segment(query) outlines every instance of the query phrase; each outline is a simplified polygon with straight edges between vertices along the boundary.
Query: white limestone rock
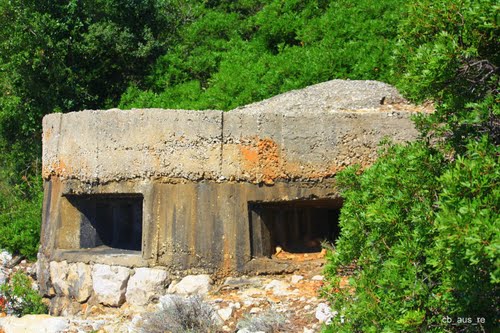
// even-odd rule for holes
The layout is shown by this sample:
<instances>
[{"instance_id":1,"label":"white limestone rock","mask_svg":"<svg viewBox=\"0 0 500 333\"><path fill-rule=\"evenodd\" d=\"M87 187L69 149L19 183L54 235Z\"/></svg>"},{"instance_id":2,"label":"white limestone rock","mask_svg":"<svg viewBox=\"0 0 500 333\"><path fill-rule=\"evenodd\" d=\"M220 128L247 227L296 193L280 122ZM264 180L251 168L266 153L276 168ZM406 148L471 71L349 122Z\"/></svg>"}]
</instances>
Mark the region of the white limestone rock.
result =
<instances>
[{"instance_id":1,"label":"white limestone rock","mask_svg":"<svg viewBox=\"0 0 500 333\"><path fill-rule=\"evenodd\" d=\"M29 332L46 333L61 333L66 331L69 327L69 320L61 317L54 317L47 315L27 315L19 318L11 316L0 318L0 327L4 333L25 333Z\"/></svg>"},{"instance_id":2,"label":"white limestone rock","mask_svg":"<svg viewBox=\"0 0 500 333\"><path fill-rule=\"evenodd\" d=\"M233 312L233 308L229 306L230 307L223 308L218 310L217 312L219 316L224 322L231 318Z\"/></svg>"},{"instance_id":3,"label":"white limestone rock","mask_svg":"<svg viewBox=\"0 0 500 333\"><path fill-rule=\"evenodd\" d=\"M326 323L327 325L331 324L332 320L338 313L337 311L332 311L329 305L325 303L321 303L317 306L315 314L316 320L317 318L320 323Z\"/></svg>"},{"instance_id":4,"label":"white limestone rock","mask_svg":"<svg viewBox=\"0 0 500 333\"><path fill-rule=\"evenodd\" d=\"M241 303L237 302L229 302L229 307L230 307L234 309L240 309L241 307Z\"/></svg>"},{"instance_id":5,"label":"white limestone rock","mask_svg":"<svg viewBox=\"0 0 500 333\"><path fill-rule=\"evenodd\" d=\"M91 267L83 263L73 263L69 264L65 261L59 262L52 261L49 265L50 269L50 276L52 283L57 295L62 296L71 297L82 303L86 301L90 296L92 292L92 286Z\"/></svg>"},{"instance_id":6,"label":"white limestone rock","mask_svg":"<svg viewBox=\"0 0 500 333\"><path fill-rule=\"evenodd\" d=\"M12 254L10 254L7 250L6 252L5 250L0 252L0 266L5 267L12 259Z\"/></svg>"},{"instance_id":7,"label":"white limestone rock","mask_svg":"<svg viewBox=\"0 0 500 333\"><path fill-rule=\"evenodd\" d=\"M4 271L1 268L0 270L0 285L2 285L6 283L7 281L8 274Z\"/></svg>"},{"instance_id":8,"label":"white limestone rock","mask_svg":"<svg viewBox=\"0 0 500 333\"><path fill-rule=\"evenodd\" d=\"M166 285L168 282L168 274L165 270L150 268L137 268L134 275L131 276L127 286L126 297L127 302L134 305L140 306L148 304L155 296L158 296L164 293Z\"/></svg>"},{"instance_id":9,"label":"white limestone rock","mask_svg":"<svg viewBox=\"0 0 500 333\"><path fill-rule=\"evenodd\" d=\"M92 277L93 289L99 302L104 305L113 306L119 306L125 302L125 295L128 281L130 277L131 270L128 268L120 266L112 266L99 264L95 264L92 270Z\"/></svg>"},{"instance_id":10,"label":"white limestone rock","mask_svg":"<svg viewBox=\"0 0 500 333\"><path fill-rule=\"evenodd\" d=\"M49 263L50 277L51 281L56 293L60 296L69 296L69 286L67 281L67 277L69 269L69 264L65 261L60 262L52 261Z\"/></svg>"},{"instance_id":11,"label":"white limestone rock","mask_svg":"<svg viewBox=\"0 0 500 333\"><path fill-rule=\"evenodd\" d=\"M298 283L299 282L304 279L304 277L300 275L292 275L291 279L291 283L294 284Z\"/></svg>"},{"instance_id":12,"label":"white limestone rock","mask_svg":"<svg viewBox=\"0 0 500 333\"><path fill-rule=\"evenodd\" d=\"M199 275L189 275L185 277L179 282L169 289L172 293L183 295L202 295L207 294L211 287L213 283L209 275L205 274Z\"/></svg>"},{"instance_id":13,"label":"white limestone rock","mask_svg":"<svg viewBox=\"0 0 500 333\"><path fill-rule=\"evenodd\" d=\"M290 291L288 290L290 286L289 284L283 281L277 280L273 280L267 284L264 289L267 290L271 290L275 296L285 296L290 295L296 293L295 291Z\"/></svg>"},{"instance_id":14,"label":"white limestone rock","mask_svg":"<svg viewBox=\"0 0 500 333\"><path fill-rule=\"evenodd\" d=\"M250 309L249 313L252 314L256 314L262 312L262 309L258 307L254 307Z\"/></svg>"},{"instance_id":15,"label":"white limestone rock","mask_svg":"<svg viewBox=\"0 0 500 333\"><path fill-rule=\"evenodd\" d=\"M74 298L78 302L82 303L88 300L92 293L93 288L92 281L92 271L90 266L86 264L82 263L75 263L73 264L69 264L68 274L66 278L68 287L69 296Z\"/></svg>"}]
</instances>

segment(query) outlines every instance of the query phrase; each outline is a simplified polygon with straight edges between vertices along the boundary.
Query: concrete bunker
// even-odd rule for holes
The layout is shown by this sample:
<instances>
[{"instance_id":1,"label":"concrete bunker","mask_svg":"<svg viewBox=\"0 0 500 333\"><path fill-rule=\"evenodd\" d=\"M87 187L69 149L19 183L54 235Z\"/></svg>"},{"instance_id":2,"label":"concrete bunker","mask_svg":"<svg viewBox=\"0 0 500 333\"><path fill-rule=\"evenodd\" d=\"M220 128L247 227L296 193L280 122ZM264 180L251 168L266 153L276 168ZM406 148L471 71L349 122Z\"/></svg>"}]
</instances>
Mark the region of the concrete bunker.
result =
<instances>
[{"instance_id":1,"label":"concrete bunker","mask_svg":"<svg viewBox=\"0 0 500 333\"><path fill-rule=\"evenodd\" d=\"M54 278L61 275L54 270L53 279L49 267L89 271L97 278L104 265L126 272L125 280L138 269L158 269L182 276L186 271L222 275L269 271L278 262L268 259L278 246L291 253L315 253L321 240L334 241L338 234L338 213L342 202L336 187L335 175L349 165L369 166L377 157L378 142L388 136L396 143L415 139L418 134L410 119L411 114L422 109L407 104L393 87L380 82L334 80L281 95L227 112L212 110L203 111L150 109L130 110L90 110L45 116L43 122L43 155L44 201L38 276L42 293L50 293ZM54 289L66 297L68 287ZM89 290L89 295L98 291Z\"/></svg>"},{"instance_id":2,"label":"concrete bunker","mask_svg":"<svg viewBox=\"0 0 500 333\"><path fill-rule=\"evenodd\" d=\"M334 243L340 232L338 222L342 201L339 197L335 199L322 199L314 200L308 199L274 202L251 202L248 206L251 235L252 257L271 257L279 249L291 253L312 253L322 251L322 242Z\"/></svg>"}]
</instances>

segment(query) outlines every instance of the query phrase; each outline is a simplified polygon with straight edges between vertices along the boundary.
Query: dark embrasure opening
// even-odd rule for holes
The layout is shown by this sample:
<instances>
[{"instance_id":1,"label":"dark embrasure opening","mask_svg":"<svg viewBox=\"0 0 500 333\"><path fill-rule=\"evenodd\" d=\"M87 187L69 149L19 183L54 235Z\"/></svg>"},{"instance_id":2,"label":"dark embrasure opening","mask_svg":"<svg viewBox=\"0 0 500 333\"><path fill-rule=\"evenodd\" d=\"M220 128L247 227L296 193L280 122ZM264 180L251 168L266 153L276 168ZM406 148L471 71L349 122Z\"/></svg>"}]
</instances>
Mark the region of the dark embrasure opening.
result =
<instances>
[{"instance_id":1,"label":"dark embrasure opening","mask_svg":"<svg viewBox=\"0 0 500 333\"><path fill-rule=\"evenodd\" d=\"M275 202L252 202L248 204L251 239L251 249L253 257L270 256L275 253L277 246L289 253L307 253L320 252L322 248L321 243L325 241L331 243L335 241L339 233L338 219L342 203L342 199L317 199L315 200L298 200Z\"/></svg>"},{"instance_id":2,"label":"dark embrasure opening","mask_svg":"<svg viewBox=\"0 0 500 333\"><path fill-rule=\"evenodd\" d=\"M138 251L141 251L142 245L142 231L143 199L142 195L132 194L121 194L117 195L99 194L100 195L68 196L68 200L77 208L80 213L80 248L93 248L101 246L106 246L111 248Z\"/></svg>"}]
</instances>

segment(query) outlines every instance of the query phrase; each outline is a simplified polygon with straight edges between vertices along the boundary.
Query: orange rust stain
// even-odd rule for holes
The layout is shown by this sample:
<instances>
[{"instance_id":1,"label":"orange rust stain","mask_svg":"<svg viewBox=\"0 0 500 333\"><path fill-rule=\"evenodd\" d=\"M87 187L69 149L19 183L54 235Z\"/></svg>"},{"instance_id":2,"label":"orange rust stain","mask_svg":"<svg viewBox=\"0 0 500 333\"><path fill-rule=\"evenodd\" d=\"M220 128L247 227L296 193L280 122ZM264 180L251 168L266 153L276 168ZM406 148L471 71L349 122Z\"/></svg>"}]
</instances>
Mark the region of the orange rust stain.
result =
<instances>
[{"instance_id":1,"label":"orange rust stain","mask_svg":"<svg viewBox=\"0 0 500 333\"><path fill-rule=\"evenodd\" d=\"M71 172L70 166L69 168L62 159L52 164L46 170L45 167L42 171L46 178L47 178L51 175L59 176L67 174Z\"/></svg>"},{"instance_id":2,"label":"orange rust stain","mask_svg":"<svg viewBox=\"0 0 500 333\"><path fill-rule=\"evenodd\" d=\"M340 171L346 168L346 166L336 161L332 161L322 164L317 164L313 165L289 161L284 162L280 147L274 140L267 138L252 137L250 142L238 146L242 157L241 168L251 175L251 181L260 182L271 185L278 179L289 179L295 177L307 178L312 180L316 179L320 180L324 178L332 177ZM372 164L372 160L364 157L359 161L353 161L360 164L363 170Z\"/></svg>"},{"instance_id":3,"label":"orange rust stain","mask_svg":"<svg viewBox=\"0 0 500 333\"><path fill-rule=\"evenodd\" d=\"M262 139L257 143L259 155L261 163L261 170L263 177L263 181L267 184L272 184L280 175L280 166L281 158L279 152L280 151L278 146L273 140L269 139Z\"/></svg>"},{"instance_id":4,"label":"orange rust stain","mask_svg":"<svg viewBox=\"0 0 500 333\"><path fill-rule=\"evenodd\" d=\"M220 267L220 272L218 273L222 276L228 276L230 275L232 271L232 267L233 259L231 255L231 253L235 253L231 250L231 246L229 238L224 235L223 238L223 260L222 267ZM228 235L232 233L227 233Z\"/></svg>"},{"instance_id":5,"label":"orange rust stain","mask_svg":"<svg viewBox=\"0 0 500 333\"><path fill-rule=\"evenodd\" d=\"M255 181L261 181L267 184L273 184L276 179L282 176L282 173L280 167L282 163L278 144L271 139L267 138L262 139L255 137L250 144L242 145L239 147L243 159L242 163L243 163L242 167L252 174Z\"/></svg>"},{"instance_id":6,"label":"orange rust stain","mask_svg":"<svg viewBox=\"0 0 500 333\"><path fill-rule=\"evenodd\" d=\"M257 165L259 158L258 151L255 147L241 146L240 149L242 155L245 161L245 162Z\"/></svg>"}]
</instances>

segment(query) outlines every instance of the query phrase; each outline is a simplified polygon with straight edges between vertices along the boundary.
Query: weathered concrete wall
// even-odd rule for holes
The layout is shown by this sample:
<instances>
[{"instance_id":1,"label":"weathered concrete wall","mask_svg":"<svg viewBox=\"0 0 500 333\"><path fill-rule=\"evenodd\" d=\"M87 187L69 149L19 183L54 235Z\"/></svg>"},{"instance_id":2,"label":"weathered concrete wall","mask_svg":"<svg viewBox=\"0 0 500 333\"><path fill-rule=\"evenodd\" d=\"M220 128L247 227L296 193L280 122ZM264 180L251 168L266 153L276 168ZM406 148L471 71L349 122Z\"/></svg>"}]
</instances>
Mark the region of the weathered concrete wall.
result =
<instances>
[{"instance_id":1,"label":"weathered concrete wall","mask_svg":"<svg viewBox=\"0 0 500 333\"><path fill-rule=\"evenodd\" d=\"M47 179L52 176L64 179L76 179L87 183L157 178L193 181L206 180L221 181L228 180L271 183L281 180L313 180L332 176L341 168L354 163L369 164L375 159L377 143L386 135L400 142L415 138L416 132L408 116L415 109L412 105L402 104L394 88L378 82L350 81L331 81L322 84L286 94L225 113L221 111L150 110L129 110L85 111L66 114L52 114L44 117L43 156L43 177ZM400 104L386 104L395 100Z\"/></svg>"},{"instance_id":2,"label":"weathered concrete wall","mask_svg":"<svg viewBox=\"0 0 500 333\"><path fill-rule=\"evenodd\" d=\"M374 161L379 140L387 136L398 142L413 140L417 133L408 117L420 109L404 103L395 89L382 83L370 81L344 81L336 80L285 94L228 112L216 111L162 110L157 109L90 111L48 115L44 119L43 151L44 205L40 255L42 290L48 290L50 283L47 272L42 269L52 261L83 262L134 267L162 265L171 272L179 271L223 273L249 270L252 243L249 217L249 203L325 198L337 199L334 174L347 166L357 163L367 166ZM80 238L82 213L71 203L70 196L119 193L143 195L142 251L138 253L103 248L81 249Z\"/></svg>"},{"instance_id":3,"label":"weathered concrete wall","mask_svg":"<svg viewBox=\"0 0 500 333\"><path fill-rule=\"evenodd\" d=\"M157 177L181 178L194 180L205 177L214 178L220 174L222 111L206 111L202 112L181 110L135 110L129 111L110 110L106 111L86 111L64 114L50 114L43 119L43 176L47 179L50 175L68 179L76 179L86 182L104 182Z\"/></svg>"}]
</instances>

